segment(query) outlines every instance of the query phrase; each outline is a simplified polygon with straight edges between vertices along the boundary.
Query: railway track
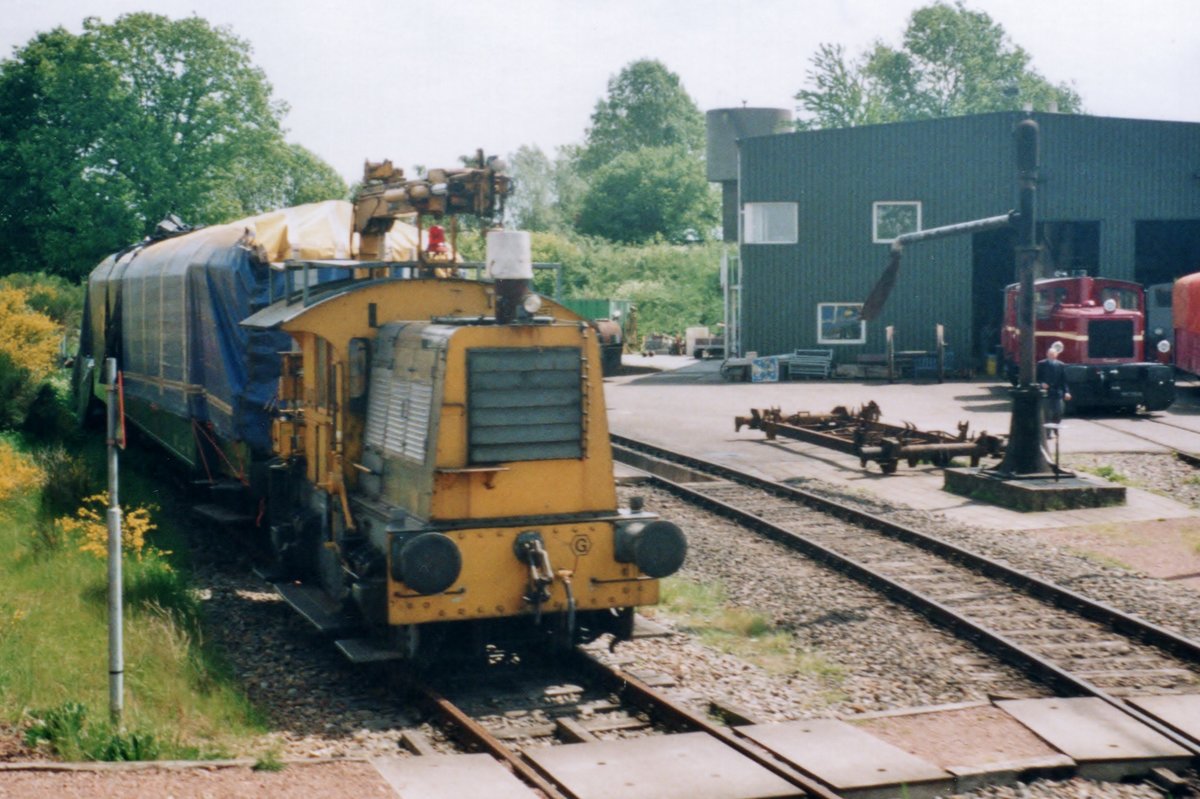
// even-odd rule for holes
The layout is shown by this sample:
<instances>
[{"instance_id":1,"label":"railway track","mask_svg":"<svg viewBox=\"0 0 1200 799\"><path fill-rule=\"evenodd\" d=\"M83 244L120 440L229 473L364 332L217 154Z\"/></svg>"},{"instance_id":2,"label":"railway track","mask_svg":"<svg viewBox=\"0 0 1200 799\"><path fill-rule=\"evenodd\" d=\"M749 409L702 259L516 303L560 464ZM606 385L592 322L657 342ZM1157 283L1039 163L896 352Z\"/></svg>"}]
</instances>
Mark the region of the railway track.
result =
<instances>
[{"instance_id":1,"label":"railway track","mask_svg":"<svg viewBox=\"0 0 1200 799\"><path fill-rule=\"evenodd\" d=\"M557 774L569 773L578 784L578 769L540 756L554 738L563 743L597 743L605 733L651 737L692 734L684 746L688 751L697 748L697 735L731 751L724 756L746 761L749 765L737 764L736 769L751 768L782 782L777 784L818 799L837 799L838 793L780 760L728 728L681 705L633 674L604 662L580 648L565 654L551 671L527 666L502 674L478 675L470 671L457 678L433 677L406 670L397 673L398 682L463 748L487 753L507 767L513 775L549 799L579 796L579 790ZM534 709L497 711L504 683L510 683L510 690L526 698L537 696ZM612 783L605 796L650 795L637 785L644 774L622 773L620 785ZM515 714L536 716L534 723L512 728L503 722ZM607 779L601 762L595 764L596 780ZM540 745L528 745L534 739L542 739Z\"/></svg>"},{"instance_id":2,"label":"railway track","mask_svg":"<svg viewBox=\"0 0 1200 799\"><path fill-rule=\"evenodd\" d=\"M1095 697L1168 737L1196 758L1200 758L1200 741L1153 718L1132 704L1140 698L1200 692L1200 643L1054 584L883 517L798 489L620 436L613 436L615 458L650 472L664 488L815 558L913 609L1023 671L1061 696Z\"/></svg>"},{"instance_id":3,"label":"railway track","mask_svg":"<svg viewBox=\"0 0 1200 799\"><path fill-rule=\"evenodd\" d=\"M1153 415L1141 415L1127 418L1085 419L1089 423L1166 448L1180 460L1195 468L1200 468L1200 433L1193 429Z\"/></svg>"}]
</instances>

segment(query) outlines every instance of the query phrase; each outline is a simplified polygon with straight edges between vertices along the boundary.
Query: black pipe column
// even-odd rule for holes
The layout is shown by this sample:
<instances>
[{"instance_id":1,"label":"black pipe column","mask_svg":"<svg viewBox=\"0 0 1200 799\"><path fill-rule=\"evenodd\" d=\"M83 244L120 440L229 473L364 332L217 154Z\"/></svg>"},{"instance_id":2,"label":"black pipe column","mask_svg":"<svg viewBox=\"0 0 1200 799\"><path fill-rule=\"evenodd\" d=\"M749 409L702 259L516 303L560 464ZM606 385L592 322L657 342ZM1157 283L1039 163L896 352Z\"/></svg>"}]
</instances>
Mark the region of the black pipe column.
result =
<instances>
[{"instance_id":1,"label":"black pipe column","mask_svg":"<svg viewBox=\"0 0 1200 799\"><path fill-rule=\"evenodd\" d=\"M1016 221L1017 238L1016 257L1020 285L1017 310L1020 335L1019 372L1018 385L1012 391L1012 409L1009 438L1004 459L991 471L1004 478L1045 476L1054 473L1043 451L1043 425L1040 389L1035 380L1036 345L1034 327L1034 280L1039 251L1036 241L1036 190L1039 168L1039 127L1033 119L1027 119L1017 124L1014 132L1017 158L1019 190L1019 209Z\"/></svg>"}]
</instances>

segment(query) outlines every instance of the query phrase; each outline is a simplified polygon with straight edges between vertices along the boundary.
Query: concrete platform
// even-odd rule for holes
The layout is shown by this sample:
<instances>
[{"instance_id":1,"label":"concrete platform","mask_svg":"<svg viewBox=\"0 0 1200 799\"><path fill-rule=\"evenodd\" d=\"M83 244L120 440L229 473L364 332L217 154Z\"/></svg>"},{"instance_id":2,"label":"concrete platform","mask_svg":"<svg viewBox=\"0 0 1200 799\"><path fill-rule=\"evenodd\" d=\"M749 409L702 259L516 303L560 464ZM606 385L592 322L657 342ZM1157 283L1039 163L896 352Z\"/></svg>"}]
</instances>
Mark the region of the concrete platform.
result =
<instances>
[{"instance_id":1,"label":"concrete platform","mask_svg":"<svg viewBox=\"0 0 1200 799\"><path fill-rule=\"evenodd\" d=\"M1019 479L1004 479L983 469L973 468L946 468L944 472L944 489L952 493L1006 508L1023 512L1068 510L1106 507L1125 504L1127 487L1085 475L1034 477Z\"/></svg>"},{"instance_id":2,"label":"concrete platform","mask_svg":"<svg viewBox=\"0 0 1200 799\"><path fill-rule=\"evenodd\" d=\"M458 755L436 755L404 758L396 757L373 758L370 762L402 799L445 799L450 796L459 799L533 799L539 795L519 780L489 754L462 754Z\"/></svg>"},{"instance_id":3,"label":"concrete platform","mask_svg":"<svg viewBox=\"0 0 1200 799\"><path fill-rule=\"evenodd\" d=\"M526 749L523 755L549 778L559 784L575 799L730 799L766 799L770 797L801 797L803 792L707 734L693 733Z\"/></svg>"},{"instance_id":4,"label":"concrete platform","mask_svg":"<svg viewBox=\"0 0 1200 799\"><path fill-rule=\"evenodd\" d=\"M1079 775L1089 779L1114 781L1147 773L1154 768L1183 769L1190 763L1190 752L1099 699L1084 697L1035 699L999 701L996 706L1010 714L1040 737L1075 761Z\"/></svg>"},{"instance_id":5,"label":"concrete platform","mask_svg":"<svg viewBox=\"0 0 1200 799\"><path fill-rule=\"evenodd\" d=\"M829 785L840 795L857 799L883 799L903 796L909 799L920 799L950 792L954 784L952 774L843 721L829 719L799 721L738 727L738 733L766 748L782 759Z\"/></svg>"},{"instance_id":6,"label":"concrete platform","mask_svg":"<svg viewBox=\"0 0 1200 799\"><path fill-rule=\"evenodd\" d=\"M883 475L874 463L863 469L857 458L796 441L767 441L762 431L734 431L733 417L747 414L751 408L778 407L785 411L827 412L839 404L857 408L874 399L881 406L884 422L911 423L924 430L954 430L958 421L968 421L972 435L984 431L1008 435L1010 402L1008 386L992 380L924 384L829 380L765 384L727 383L719 376L719 362L660 356L651 359L631 358L633 365L668 364L673 370L649 375L607 378L605 389L611 431L724 463L770 479L802 482L815 478L884 501L942 514L949 520L987 529L1022 530L1181 518L1200 518L1200 513L1166 497L1127 487L1125 506L1022 513L944 491L943 470L927 465L910 468L902 464L893 475ZM1119 452L1167 452L1167 448L1087 420L1068 416L1060 440L1061 454ZM1200 385L1180 385L1175 406L1157 415L1200 435ZM1128 418L1120 427L1136 430L1146 423ZM995 461L984 459L982 466L994 465Z\"/></svg>"}]
</instances>

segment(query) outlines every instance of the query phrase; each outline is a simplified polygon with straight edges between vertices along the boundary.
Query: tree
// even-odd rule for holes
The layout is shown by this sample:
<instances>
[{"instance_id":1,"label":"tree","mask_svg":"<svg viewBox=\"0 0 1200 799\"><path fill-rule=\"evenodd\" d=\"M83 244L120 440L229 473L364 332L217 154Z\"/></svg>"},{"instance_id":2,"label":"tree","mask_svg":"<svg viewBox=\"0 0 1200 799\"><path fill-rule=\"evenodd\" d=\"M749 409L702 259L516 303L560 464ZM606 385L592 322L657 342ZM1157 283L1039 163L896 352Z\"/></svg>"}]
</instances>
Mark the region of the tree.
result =
<instances>
[{"instance_id":1,"label":"tree","mask_svg":"<svg viewBox=\"0 0 1200 799\"><path fill-rule=\"evenodd\" d=\"M683 88L679 78L657 60L641 60L630 63L608 82L607 96L598 102L591 118L592 125L587 132L585 144L579 155L579 168L584 175L591 174L621 154L645 147L679 147L689 154L699 157L703 152L705 137L703 117L696 104Z\"/></svg>"},{"instance_id":2,"label":"tree","mask_svg":"<svg viewBox=\"0 0 1200 799\"><path fill-rule=\"evenodd\" d=\"M287 107L271 99L271 88L261 70L251 64L248 44L224 28L213 28L198 16L176 21L150 13L133 13L106 25L90 17L78 37L60 28L37 36L11 59L0 63L0 224L7 234L0 240L0 272L44 270L65 275L82 276L98 259L149 232L159 220L172 211L192 223L214 223L265 210L281 199L345 191L316 157L284 144L280 121Z\"/></svg>"},{"instance_id":3,"label":"tree","mask_svg":"<svg viewBox=\"0 0 1200 799\"><path fill-rule=\"evenodd\" d=\"M872 84L863 67L863 61L847 63L843 46L823 43L811 60L813 67L807 74L809 81L815 85L814 89L801 91L795 96L810 116L797 126L808 129L851 127L884 121L881 104Z\"/></svg>"},{"instance_id":4,"label":"tree","mask_svg":"<svg viewBox=\"0 0 1200 799\"><path fill-rule=\"evenodd\" d=\"M563 221L556 203L557 195L555 184L556 165L538 146L522 145L509 158L510 169L514 182L514 190L506 204L505 213L517 229L542 232L560 228Z\"/></svg>"},{"instance_id":5,"label":"tree","mask_svg":"<svg viewBox=\"0 0 1200 799\"><path fill-rule=\"evenodd\" d=\"M967 10L961 1L952 5L940 2L912 13L899 50L878 42L859 59L847 61L842 47L822 44L806 77L813 86L796 93L802 115L796 126L810 129L931 118L995 111L1016 110L1030 104L1041 111L1053 107L1066 114L1082 111L1081 97L1069 86L1052 84L1032 67L1029 53L1011 42L1003 28L984 13Z\"/></svg>"},{"instance_id":6,"label":"tree","mask_svg":"<svg viewBox=\"0 0 1200 799\"><path fill-rule=\"evenodd\" d=\"M219 220L233 219L260 211L348 197L349 191L345 182L334 168L303 146L284 142L280 139L266 147L257 159L239 158L219 170L219 178L205 205L198 213L201 218Z\"/></svg>"},{"instance_id":7,"label":"tree","mask_svg":"<svg viewBox=\"0 0 1200 799\"><path fill-rule=\"evenodd\" d=\"M660 237L672 242L704 241L718 221L716 197L706 179L703 162L679 145L672 147L647 147L619 154L592 176L582 202L577 228L581 233L600 236L616 242L641 243Z\"/></svg>"}]
</instances>

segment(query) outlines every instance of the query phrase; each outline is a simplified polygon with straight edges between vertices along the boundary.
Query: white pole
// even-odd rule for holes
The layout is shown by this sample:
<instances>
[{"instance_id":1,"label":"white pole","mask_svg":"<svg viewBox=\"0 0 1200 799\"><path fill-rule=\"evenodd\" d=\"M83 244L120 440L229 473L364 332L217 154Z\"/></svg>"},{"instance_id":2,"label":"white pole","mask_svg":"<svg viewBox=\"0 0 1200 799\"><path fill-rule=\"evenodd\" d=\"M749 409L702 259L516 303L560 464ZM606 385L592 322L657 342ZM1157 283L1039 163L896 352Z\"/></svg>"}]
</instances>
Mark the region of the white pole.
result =
<instances>
[{"instance_id":1,"label":"white pole","mask_svg":"<svg viewBox=\"0 0 1200 799\"><path fill-rule=\"evenodd\" d=\"M116 359L108 358L105 363L107 386L107 412L108 494L109 503L107 512L108 546L109 685L110 705L110 716L114 725L120 726L123 708L122 565L122 521L118 495L118 415L117 378Z\"/></svg>"}]
</instances>

